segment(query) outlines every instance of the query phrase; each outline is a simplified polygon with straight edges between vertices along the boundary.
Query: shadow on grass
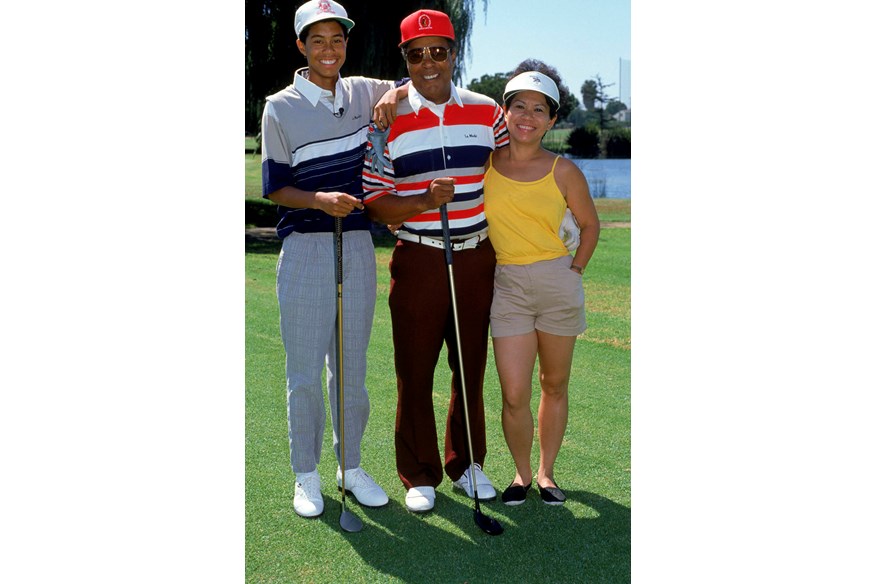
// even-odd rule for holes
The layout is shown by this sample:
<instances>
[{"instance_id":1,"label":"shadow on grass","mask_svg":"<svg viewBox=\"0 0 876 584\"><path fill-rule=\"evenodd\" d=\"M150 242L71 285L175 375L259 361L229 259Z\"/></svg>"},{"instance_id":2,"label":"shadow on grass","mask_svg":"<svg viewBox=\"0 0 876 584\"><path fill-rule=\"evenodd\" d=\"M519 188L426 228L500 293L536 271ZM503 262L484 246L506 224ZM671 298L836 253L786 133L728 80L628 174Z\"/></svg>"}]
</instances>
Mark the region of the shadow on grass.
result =
<instances>
[{"instance_id":1,"label":"shadow on grass","mask_svg":"<svg viewBox=\"0 0 876 584\"><path fill-rule=\"evenodd\" d=\"M258 235L247 232L245 235L245 253L269 254L278 255L282 246L281 242L276 236Z\"/></svg>"},{"instance_id":2,"label":"shadow on grass","mask_svg":"<svg viewBox=\"0 0 876 584\"><path fill-rule=\"evenodd\" d=\"M354 504L347 507L364 521L366 528L359 534L347 534L337 525L340 513L339 499L334 511L328 508L323 520L343 535L362 560L379 572L406 582L582 581L588 584L630 582L630 509L594 493L579 491L565 491L569 500L565 506L549 506L542 503L534 491L523 505L510 507L496 501L480 504L484 514L499 521L506 530L502 535L490 536L480 530L474 520L474 504L463 497L449 496L438 490L435 510L424 515L408 512L403 504L393 500L384 508L370 509Z\"/></svg>"}]
</instances>

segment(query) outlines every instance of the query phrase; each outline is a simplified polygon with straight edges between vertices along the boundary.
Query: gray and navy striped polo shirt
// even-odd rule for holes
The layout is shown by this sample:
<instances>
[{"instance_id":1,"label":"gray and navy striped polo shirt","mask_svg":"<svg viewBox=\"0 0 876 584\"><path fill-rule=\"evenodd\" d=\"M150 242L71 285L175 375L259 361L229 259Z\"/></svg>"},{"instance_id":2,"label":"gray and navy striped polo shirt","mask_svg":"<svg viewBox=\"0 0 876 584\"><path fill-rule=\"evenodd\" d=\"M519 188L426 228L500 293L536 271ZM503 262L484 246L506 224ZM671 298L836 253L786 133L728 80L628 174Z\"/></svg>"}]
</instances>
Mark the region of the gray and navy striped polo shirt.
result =
<instances>
[{"instance_id":1,"label":"gray and navy striped polo shirt","mask_svg":"<svg viewBox=\"0 0 876 584\"><path fill-rule=\"evenodd\" d=\"M360 77L340 77L336 85L333 111L319 100L320 89L304 77L305 68L296 72L293 84L268 97L262 119L262 160L263 198L287 185L306 191L337 191L363 198L362 174L368 127L373 107L382 95L394 86L394 82ZM334 218L317 209L289 208L281 205L278 209L277 235L281 239L292 233L334 232ZM370 228L370 221L364 211L355 210L342 221L344 231Z\"/></svg>"}]
</instances>

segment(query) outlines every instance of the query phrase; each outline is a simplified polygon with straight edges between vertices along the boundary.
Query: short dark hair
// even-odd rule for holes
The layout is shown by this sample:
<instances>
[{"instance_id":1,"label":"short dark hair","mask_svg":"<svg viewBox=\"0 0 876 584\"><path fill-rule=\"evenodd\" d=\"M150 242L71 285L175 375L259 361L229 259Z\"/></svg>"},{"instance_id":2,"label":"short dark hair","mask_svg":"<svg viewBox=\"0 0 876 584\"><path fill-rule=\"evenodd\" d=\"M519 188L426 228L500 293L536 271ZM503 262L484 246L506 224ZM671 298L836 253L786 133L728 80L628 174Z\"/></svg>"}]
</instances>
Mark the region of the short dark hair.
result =
<instances>
[{"instance_id":1,"label":"short dark hair","mask_svg":"<svg viewBox=\"0 0 876 584\"><path fill-rule=\"evenodd\" d=\"M526 59L520 63L514 71L509 74L508 79L509 81L520 74L529 71L537 71L551 78L556 84L559 92L560 104L567 99L570 92L563 83L559 74L555 68L537 59ZM551 118L556 117L559 107L553 103L552 99L545 97L549 108L549 114ZM508 99L503 105L508 106ZM509 98L513 97L514 93Z\"/></svg>"},{"instance_id":2,"label":"short dark hair","mask_svg":"<svg viewBox=\"0 0 876 584\"><path fill-rule=\"evenodd\" d=\"M306 43L307 38L309 34L310 29L312 26L321 22L325 22L330 19L325 19L327 20L318 21L304 28L299 35L299 39L302 43ZM331 19L339 24L341 28L344 39L347 40L348 38L349 32L346 26L342 23L340 21Z\"/></svg>"}]
</instances>

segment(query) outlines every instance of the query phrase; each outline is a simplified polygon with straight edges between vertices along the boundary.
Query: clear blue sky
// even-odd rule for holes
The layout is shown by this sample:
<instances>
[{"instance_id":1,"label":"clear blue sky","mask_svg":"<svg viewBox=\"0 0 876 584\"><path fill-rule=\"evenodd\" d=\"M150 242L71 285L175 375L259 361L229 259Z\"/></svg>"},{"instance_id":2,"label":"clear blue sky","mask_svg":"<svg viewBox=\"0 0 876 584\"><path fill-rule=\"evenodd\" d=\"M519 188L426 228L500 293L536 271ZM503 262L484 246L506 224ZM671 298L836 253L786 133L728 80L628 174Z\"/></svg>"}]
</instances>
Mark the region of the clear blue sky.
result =
<instances>
[{"instance_id":1,"label":"clear blue sky","mask_svg":"<svg viewBox=\"0 0 876 584\"><path fill-rule=\"evenodd\" d=\"M618 90L619 59L631 60L631 30L630 0L490 0L485 17L483 0L475 0L475 21L471 38L471 51L466 59L463 86L473 79L484 75L511 71L525 58L537 58L557 68L565 83L580 101L580 88L587 79L593 79L598 73L605 84L614 83L606 92L616 98ZM625 94L631 96L631 92L624 90Z\"/></svg>"}]
</instances>

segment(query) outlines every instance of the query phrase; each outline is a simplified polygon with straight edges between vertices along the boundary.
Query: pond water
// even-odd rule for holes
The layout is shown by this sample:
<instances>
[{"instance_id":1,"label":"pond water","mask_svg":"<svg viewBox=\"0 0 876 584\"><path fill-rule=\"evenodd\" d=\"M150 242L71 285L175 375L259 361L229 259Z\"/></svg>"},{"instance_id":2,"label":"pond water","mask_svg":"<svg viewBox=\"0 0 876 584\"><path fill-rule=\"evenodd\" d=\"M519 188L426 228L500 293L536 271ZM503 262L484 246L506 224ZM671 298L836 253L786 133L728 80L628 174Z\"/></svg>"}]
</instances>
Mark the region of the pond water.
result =
<instances>
[{"instance_id":1,"label":"pond water","mask_svg":"<svg viewBox=\"0 0 876 584\"><path fill-rule=\"evenodd\" d=\"M587 179L592 198L631 198L631 159L580 159L570 158L582 171Z\"/></svg>"}]
</instances>

